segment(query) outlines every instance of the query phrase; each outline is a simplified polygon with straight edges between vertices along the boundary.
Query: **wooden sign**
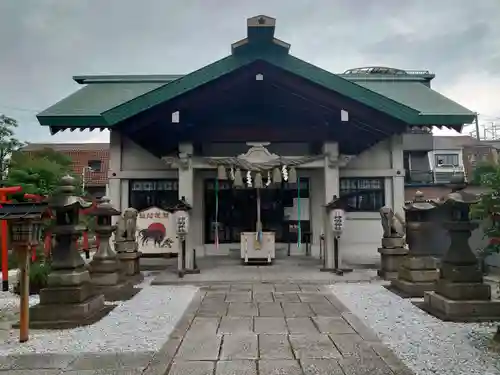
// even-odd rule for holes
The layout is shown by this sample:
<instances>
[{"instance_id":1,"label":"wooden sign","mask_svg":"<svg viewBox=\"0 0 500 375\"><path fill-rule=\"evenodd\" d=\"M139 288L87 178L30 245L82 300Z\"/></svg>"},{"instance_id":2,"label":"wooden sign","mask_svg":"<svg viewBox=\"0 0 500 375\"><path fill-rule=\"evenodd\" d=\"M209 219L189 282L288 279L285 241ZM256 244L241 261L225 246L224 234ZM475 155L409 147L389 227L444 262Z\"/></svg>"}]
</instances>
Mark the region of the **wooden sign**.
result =
<instances>
[{"instance_id":1,"label":"wooden sign","mask_svg":"<svg viewBox=\"0 0 500 375\"><path fill-rule=\"evenodd\" d=\"M137 231L136 236L139 247L139 251L145 254L154 254L177 253L179 245L176 233L176 229L174 216L169 212L157 207L151 207L141 211L140 210L137 221Z\"/></svg>"}]
</instances>

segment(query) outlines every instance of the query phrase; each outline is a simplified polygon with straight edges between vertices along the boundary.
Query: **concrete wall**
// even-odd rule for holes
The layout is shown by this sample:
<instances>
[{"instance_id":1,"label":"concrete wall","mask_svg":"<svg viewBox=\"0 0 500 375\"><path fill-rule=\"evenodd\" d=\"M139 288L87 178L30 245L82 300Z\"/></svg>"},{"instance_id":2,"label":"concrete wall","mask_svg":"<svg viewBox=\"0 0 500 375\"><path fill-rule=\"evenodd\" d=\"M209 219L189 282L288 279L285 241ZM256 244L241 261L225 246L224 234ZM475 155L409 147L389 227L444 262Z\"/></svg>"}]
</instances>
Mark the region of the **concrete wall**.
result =
<instances>
[{"instance_id":1,"label":"concrete wall","mask_svg":"<svg viewBox=\"0 0 500 375\"><path fill-rule=\"evenodd\" d=\"M169 169L164 161L154 156L127 138L112 130L110 140L110 149L109 194L114 204L123 210L129 205L129 179L178 178L178 169ZM401 211L404 201L404 175L402 141L402 136L396 136L391 139L381 142L353 159L343 168L339 170L340 177L383 177L385 182L386 205L392 206ZM341 240L341 250L344 261L351 264L377 264L379 260L378 250L382 233L379 212L354 212L347 214L345 232ZM319 256L319 237L323 232L323 213L325 201L325 174L323 164L320 163L316 168L298 168L298 175L310 179L311 226L313 235L312 255ZM231 248L239 248L239 244L221 245L217 252L214 245L204 245L203 214L203 189L195 186L201 186L203 179L215 177L215 170L194 169L194 206L190 223L192 230L196 233L193 237L193 246L199 250L197 254L224 254ZM224 155L241 147L229 146L227 150L219 143L218 154ZM288 150L305 150L304 145L294 144ZM298 250L295 245L292 249L293 253L305 252L305 246ZM269 149L276 152L271 144Z\"/></svg>"}]
</instances>

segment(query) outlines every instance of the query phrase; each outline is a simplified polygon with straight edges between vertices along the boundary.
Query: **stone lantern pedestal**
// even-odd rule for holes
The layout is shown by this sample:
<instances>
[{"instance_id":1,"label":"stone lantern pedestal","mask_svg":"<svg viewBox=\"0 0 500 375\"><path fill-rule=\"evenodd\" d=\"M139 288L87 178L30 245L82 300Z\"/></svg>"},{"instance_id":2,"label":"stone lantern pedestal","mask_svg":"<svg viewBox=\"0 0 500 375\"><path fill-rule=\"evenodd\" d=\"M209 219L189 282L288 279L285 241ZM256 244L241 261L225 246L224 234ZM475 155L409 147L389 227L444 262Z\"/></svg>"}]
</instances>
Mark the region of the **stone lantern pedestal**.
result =
<instances>
[{"instance_id":1,"label":"stone lantern pedestal","mask_svg":"<svg viewBox=\"0 0 500 375\"><path fill-rule=\"evenodd\" d=\"M92 214L97 217L97 223L95 231L99 238L99 247L92 260L89 265L90 278L96 292L104 294L106 300L112 301L131 299L140 289L134 289L132 284L124 280L121 276L121 266L117 255L110 245L109 240L115 228L111 223L112 216L120 215L120 212L116 210L111 206L109 198L104 197L99 205L93 210Z\"/></svg>"},{"instance_id":2,"label":"stone lantern pedestal","mask_svg":"<svg viewBox=\"0 0 500 375\"><path fill-rule=\"evenodd\" d=\"M34 328L58 329L69 328L92 324L99 320L113 308L104 305L104 296L93 291L89 273L81 256L76 247L76 241L86 228L79 225L79 209L88 208L91 204L74 195L75 185L75 179L70 176L64 176L61 181L57 192L49 200L49 207L56 213L56 223L53 229L56 241L52 254L52 271L48 277L48 287L41 290L40 295L40 303L30 309L30 326Z\"/></svg>"},{"instance_id":3,"label":"stone lantern pedestal","mask_svg":"<svg viewBox=\"0 0 500 375\"><path fill-rule=\"evenodd\" d=\"M406 242L404 237L405 233L405 224L404 220L399 214L394 212L392 208L385 206L380 209L381 220L383 231L383 237L381 241L382 247L377 250L381 255L381 268L377 271L378 275L386 280L393 280L397 279L399 270L408 252L405 246Z\"/></svg>"},{"instance_id":4,"label":"stone lantern pedestal","mask_svg":"<svg viewBox=\"0 0 500 375\"><path fill-rule=\"evenodd\" d=\"M439 273L437 269L437 260L431 256L428 250L427 243L429 236L429 231L435 224L431 221L430 214L437 206L434 202L426 200L421 192L417 192L413 201L409 202L405 205L406 227L406 237L409 248L408 254L402 262L398 271L398 275L397 279L391 281L390 289L405 298L418 297L424 297L424 292L434 290L435 286L435 281L439 278Z\"/></svg>"},{"instance_id":5,"label":"stone lantern pedestal","mask_svg":"<svg viewBox=\"0 0 500 375\"><path fill-rule=\"evenodd\" d=\"M140 264L141 252L138 251L138 244L136 238L136 224L138 212L135 208L126 208L118 223L115 238L115 249L117 253L117 257L120 263L121 271L122 276L131 282L135 283L139 283L143 281L144 277L140 270Z\"/></svg>"},{"instance_id":6,"label":"stone lantern pedestal","mask_svg":"<svg viewBox=\"0 0 500 375\"><path fill-rule=\"evenodd\" d=\"M491 301L491 287L483 282L483 277L478 260L472 251L468 242L472 231L478 227L478 223L471 222L469 218L469 205L479 201L475 195L459 191L450 194L443 205L445 209L449 208L451 221L446 222L444 226L449 232L451 242L448 250L443 258L440 270L440 276L437 282L435 291L425 293L424 302L417 305L431 314L443 320L468 322L479 321L500 320L500 301Z\"/></svg>"},{"instance_id":7,"label":"stone lantern pedestal","mask_svg":"<svg viewBox=\"0 0 500 375\"><path fill-rule=\"evenodd\" d=\"M377 272L378 276L386 280L394 280L398 278L398 272L402 265L408 253L408 250L405 246L405 240L401 237L391 237L385 238L382 238L382 246L378 250L381 256L381 267Z\"/></svg>"}]
</instances>

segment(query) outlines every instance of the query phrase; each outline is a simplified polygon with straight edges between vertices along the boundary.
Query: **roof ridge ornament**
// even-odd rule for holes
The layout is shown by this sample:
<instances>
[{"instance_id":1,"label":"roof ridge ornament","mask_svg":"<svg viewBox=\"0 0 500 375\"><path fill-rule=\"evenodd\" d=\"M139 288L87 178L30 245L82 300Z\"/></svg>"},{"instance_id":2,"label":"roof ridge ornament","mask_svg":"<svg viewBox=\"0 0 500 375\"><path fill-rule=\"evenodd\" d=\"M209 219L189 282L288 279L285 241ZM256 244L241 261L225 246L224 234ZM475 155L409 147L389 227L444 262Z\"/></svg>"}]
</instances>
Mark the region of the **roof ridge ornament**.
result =
<instances>
[{"instance_id":1,"label":"roof ridge ornament","mask_svg":"<svg viewBox=\"0 0 500 375\"><path fill-rule=\"evenodd\" d=\"M253 27L275 27L276 25L276 19L272 17L264 15L258 15L247 19L247 26L248 28Z\"/></svg>"}]
</instances>

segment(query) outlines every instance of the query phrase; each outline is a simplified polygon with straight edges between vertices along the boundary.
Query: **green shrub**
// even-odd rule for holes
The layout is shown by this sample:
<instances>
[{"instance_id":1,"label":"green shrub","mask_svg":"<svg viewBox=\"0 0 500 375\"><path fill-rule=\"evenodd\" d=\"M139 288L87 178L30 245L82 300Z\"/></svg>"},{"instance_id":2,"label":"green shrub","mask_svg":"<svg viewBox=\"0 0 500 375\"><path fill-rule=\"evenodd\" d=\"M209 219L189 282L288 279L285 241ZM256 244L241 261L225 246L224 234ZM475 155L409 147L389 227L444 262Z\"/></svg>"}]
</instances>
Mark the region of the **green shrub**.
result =
<instances>
[{"instance_id":1,"label":"green shrub","mask_svg":"<svg viewBox=\"0 0 500 375\"><path fill-rule=\"evenodd\" d=\"M31 264L30 269L29 277L30 281L30 286L38 287L39 290L47 286L48 276L51 270L50 264L46 263L35 262Z\"/></svg>"},{"instance_id":2,"label":"green shrub","mask_svg":"<svg viewBox=\"0 0 500 375\"><path fill-rule=\"evenodd\" d=\"M29 271L29 288L30 294L39 294L40 290L47 287L48 281L48 276L51 270L50 263L42 261L36 261L31 263ZM14 293L19 294L20 290L19 279L14 287Z\"/></svg>"},{"instance_id":3,"label":"green shrub","mask_svg":"<svg viewBox=\"0 0 500 375\"><path fill-rule=\"evenodd\" d=\"M13 252L8 254L8 268L9 270L14 269L16 269L18 265L17 258L17 257ZM0 255L0 270L2 266L2 258Z\"/></svg>"}]
</instances>

